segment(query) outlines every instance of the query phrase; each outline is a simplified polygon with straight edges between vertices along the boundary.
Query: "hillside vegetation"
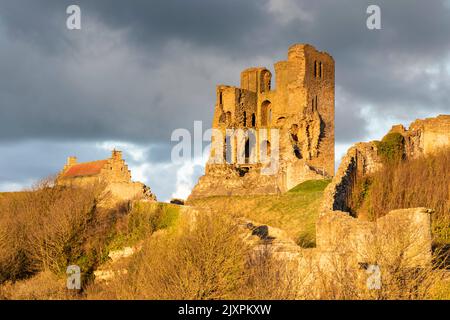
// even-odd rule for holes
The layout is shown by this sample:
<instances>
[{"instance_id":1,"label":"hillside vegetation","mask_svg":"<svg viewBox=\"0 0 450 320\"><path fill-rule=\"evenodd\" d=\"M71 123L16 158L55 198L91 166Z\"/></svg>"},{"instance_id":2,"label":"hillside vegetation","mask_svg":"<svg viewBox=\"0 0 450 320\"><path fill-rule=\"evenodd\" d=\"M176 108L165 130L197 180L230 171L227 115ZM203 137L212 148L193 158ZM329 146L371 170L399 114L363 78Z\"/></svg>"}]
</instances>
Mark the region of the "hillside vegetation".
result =
<instances>
[{"instance_id":1,"label":"hillside vegetation","mask_svg":"<svg viewBox=\"0 0 450 320\"><path fill-rule=\"evenodd\" d=\"M210 211L231 214L249 219L256 222L269 225L286 231L290 237L300 245L304 247L311 247L315 245L315 223L318 217L320 205L324 189L330 182L330 180L311 180L300 184L284 194L276 195L222 196L215 196L192 201L193 206L210 210Z\"/></svg>"},{"instance_id":2,"label":"hillside vegetation","mask_svg":"<svg viewBox=\"0 0 450 320\"><path fill-rule=\"evenodd\" d=\"M268 254L254 255L247 244L242 242L241 232L233 217L223 214L212 214L163 203L135 202L132 207L122 205L112 209L102 209L96 205L102 196L102 186L94 186L84 189L62 189L42 186L31 192L5 197L0 200L0 246L0 299L262 299L282 299L295 298L295 292L290 283L282 280L291 277ZM111 281L107 282L97 281L93 278L94 271L107 262L110 251L132 246L137 251L122 264ZM66 266L74 264L80 266L82 274L82 291L66 290Z\"/></svg>"},{"instance_id":3,"label":"hillside vegetation","mask_svg":"<svg viewBox=\"0 0 450 320\"><path fill-rule=\"evenodd\" d=\"M382 170L373 175L366 177L357 185L353 194L352 201L358 215L372 220L384 215L395 209L417 207L425 207L435 211L432 215L434 243L435 247L445 247L450 248L450 149L445 149L437 153L410 160L401 160L387 162L391 165L385 165ZM396 159L393 155L389 160Z\"/></svg>"},{"instance_id":4,"label":"hillside vegetation","mask_svg":"<svg viewBox=\"0 0 450 320\"><path fill-rule=\"evenodd\" d=\"M88 284L93 278L93 272L108 259L108 253L114 249L135 244L157 230L163 229L173 225L177 218L179 207L170 204L148 203L140 203L131 208L120 205L110 209L99 207L98 203L108 196L100 184L84 188L52 188L45 182L30 192L3 194L0 198L0 285L4 283L12 283L34 277L34 279L65 277L68 265L79 265L83 276L83 283Z\"/></svg>"}]
</instances>

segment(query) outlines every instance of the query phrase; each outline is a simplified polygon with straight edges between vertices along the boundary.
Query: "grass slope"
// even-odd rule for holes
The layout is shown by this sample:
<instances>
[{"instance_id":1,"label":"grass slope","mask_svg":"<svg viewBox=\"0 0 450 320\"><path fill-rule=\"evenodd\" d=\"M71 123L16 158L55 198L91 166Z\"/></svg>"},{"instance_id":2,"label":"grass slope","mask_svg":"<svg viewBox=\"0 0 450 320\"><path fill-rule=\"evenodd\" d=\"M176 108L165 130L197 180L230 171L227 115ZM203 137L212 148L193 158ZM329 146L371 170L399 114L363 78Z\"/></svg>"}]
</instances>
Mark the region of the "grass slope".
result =
<instances>
[{"instance_id":1,"label":"grass slope","mask_svg":"<svg viewBox=\"0 0 450 320\"><path fill-rule=\"evenodd\" d=\"M196 200L191 204L196 207L208 209L214 212L223 212L240 216L247 218L256 222L266 224L286 231L290 237L303 247L311 247L315 245L315 223L318 217L318 210L322 199L323 191L330 182L330 180L311 180L300 184L292 189L288 192L280 195L259 195L237 196L215 196Z\"/></svg>"}]
</instances>

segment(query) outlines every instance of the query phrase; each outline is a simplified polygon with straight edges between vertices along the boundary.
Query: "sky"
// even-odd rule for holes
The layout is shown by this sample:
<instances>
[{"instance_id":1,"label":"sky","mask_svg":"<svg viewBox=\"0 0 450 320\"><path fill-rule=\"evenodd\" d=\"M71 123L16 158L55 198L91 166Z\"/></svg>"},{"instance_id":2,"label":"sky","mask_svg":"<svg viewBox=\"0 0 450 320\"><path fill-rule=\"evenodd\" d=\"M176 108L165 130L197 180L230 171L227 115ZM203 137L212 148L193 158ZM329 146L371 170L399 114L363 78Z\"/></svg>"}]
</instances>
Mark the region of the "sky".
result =
<instances>
[{"instance_id":1,"label":"sky","mask_svg":"<svg viewBox=\"0 0 450 320\"><path fill-rule=\"evenodd\" d=\"M450 113L450 0L371 0L225 0L121 0L0 0L0 191L14 191L29 187L38 181L61 170L68 156L76 155L80 162L108 158L113 147L122 150L135 180L146 183L161 201L166 201L173 197L185 198L204 171L205 157L197 156L183 163L172 163L170 153L176 142L171 141L172 132L180 127L193 131L194 121L202 121L204 131L210 127L214 110L216 84L238 85L240 71L250 66L265 66L272 70L275 62L286 59L288 47L295 43L309 43L333 56L336 64L336 164L352 143L382 138L392 125L400 123L406 126L415 119ZM381 10L381 30L369 30L366 26L367 6L377 4ZM68 30L66 8L73 3L81 7L81 30Z\"/></svg>"}]
</instances>

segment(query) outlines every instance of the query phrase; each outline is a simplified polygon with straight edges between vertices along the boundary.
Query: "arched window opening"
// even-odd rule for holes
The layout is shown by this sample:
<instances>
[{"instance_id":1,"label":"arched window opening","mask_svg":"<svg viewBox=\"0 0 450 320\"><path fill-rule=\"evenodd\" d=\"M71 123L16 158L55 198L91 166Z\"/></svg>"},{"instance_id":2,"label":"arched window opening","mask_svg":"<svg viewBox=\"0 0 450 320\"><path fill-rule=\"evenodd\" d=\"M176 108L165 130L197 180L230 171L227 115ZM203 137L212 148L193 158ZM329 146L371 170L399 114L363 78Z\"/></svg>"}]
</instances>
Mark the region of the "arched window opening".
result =
<instances>
[{"instance_id":1,"label":"arched window opening","mask_svg":"<svg viewBox=\"0 0 450 320\"><path fill-rule=\"evenodd\" d=\"M247 115L245 110L243 113L243 126L246 127L247 125Z\"/></svg>"},{"instance_id":2,"label":"arched window opening","mask_svg":"<svg viewBox=\"0 0 450 320\"><path fill-rule=\"evenodd\" d=\"M244 154L245 158L245 163L249 163L250 153L250 143L249 139L246 139L245 146L245 150Z\"/></svg>"},{"instance_id":3,"label":"arched window opening","mask_svg":"<svg viewBox=\"0 0 450 320\"><path fill-rule=\"evenodd\" d=\"M277 125L283 125L285 123L286 117L279 117L277 120Z\"/></svg>"},{"instance_id":4,"label":"arched window opening","mask_svg":"<svg viewBox=\"0 0 450 320\"><path fill-rule=\"evenodd\" d=\"M224 113L222 113L219 118L219 123L223 124L226 123L226 114Z\"/></svg>"},{"instance_id":5,"label":"arched window opening","mask_svg":"<svg viewBox=\"0 0 450 320\"><path fill-rule=\"evenodd\" d=\"M231 136L227 135L224 140L224 152L223 156L224 156L225 163L232 163L232 149Z\"/></svg>"},{"instance_id":6,"label":"arched window opening","mask_svg":"<svg viewBox=\"0 0 450 320\"><path fill-rule=\"evenodd\" d=\"M250 130L246 132L248 135L245 140L245 144L244 153L245 163L254 163L256 159L255 158L255 151L254 153L256 142L256 135L254 131Z\"/></svg>"},{"instance_id":7,"label":"arched window opening","mask_svg":"<svg viewBox=\"0 0 450 320\"><path fill-rule=\"evenodd\" d=\"M297 157L295 158L302 159L302 157L300 149L297 145L294 145L293 147L294 155Z\"/></svg>"},{"instance_id":8,"label":"arched window opening","mask_svg":"<svg viewBox=\"0 0 450 320\"><path fill-rule=\"evenodd\" d=\"M267 100L263 102L261 106L261 122L262 126L267 126L271 124L272 113L270 101L267 101Z\"/></svg>"},{"instance_id":9,"label":"arched window opening","mask_svg":"<svg viewBox=\"0 0 450 320\"><path fill-rule=\"evenodd\" d=\"M256 117L255 113L253 113L251 119L251 123L252 127L255 127L256 125Z\"/></svg>"}]
</instances>

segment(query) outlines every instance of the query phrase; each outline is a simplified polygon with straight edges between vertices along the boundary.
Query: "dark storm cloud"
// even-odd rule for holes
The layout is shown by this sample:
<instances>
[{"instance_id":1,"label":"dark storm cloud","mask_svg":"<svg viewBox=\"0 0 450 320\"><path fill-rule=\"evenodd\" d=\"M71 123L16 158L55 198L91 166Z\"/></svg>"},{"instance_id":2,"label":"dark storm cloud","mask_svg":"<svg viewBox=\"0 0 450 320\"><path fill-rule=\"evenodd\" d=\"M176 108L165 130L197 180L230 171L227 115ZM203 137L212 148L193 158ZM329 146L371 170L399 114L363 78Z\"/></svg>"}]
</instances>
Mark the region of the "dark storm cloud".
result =
<instances>
[{"instance_id":1,"label":"dark storm cloud","mask_svg":"<svg viewBox=\"0 0 450 320\"><path fill-rule=\"evenodd\" d=\"M415 118L450 112L450 1L438 0L427 1L295 0L167 0L163 1L65 0L0 0L0 151L6 161L14 164L11 170L0 175L1 181L18 181L56 170L67 153L89 154L93 144L100 141L119 141L130 142L145 149L143 160L129 159L136 166L141 162L166 163L170 156L170 134L176 128L192 128L193 120L204 120L204 128L211 124L215 95L215 85L219 83L238 85L240 69L260 64L271 68L274 62L285 59L288 46L297 42L306 42L332 54L336 62L336 139L341 145L363 140L373 134L374 123L393 121L408 121ZM67 5L78 3L82 10L82 31L68 31L65 27ZM379 4L382 15L382 30L372 32L366 28L366 9L369 4ZM46 142L58 159L37 164L25 156L36 148L45 148ZM69 144L70 150L61 146L74 141L92 145L86 147ZM166 196L172 187L160 185ZM33 145L27 145L30 138L35 141Z\"/></svg>"},{"instance_id":2,"label":"dark storm cloud","mask_svg":"<svg viewBox=\"0 0 450 320\"><path fill-rule=\"evenodd\" d=\"M337 140L349 141L364 137L367 124L359 112L361 106L368 105L399 115L412 108L438 110L448 108L449 96L447 91L449 76L437 62L448 59L450 20L448 7L441 1L377 1L382 10L382 31L369 31L365 26L367 1L293 1L288 0L242 1L171 0L167 1L78 1L82 9L83 31L72 32L65 29L65 8L73 1L2 1L0 5L0 41L2 48L0 55L0 89L1 117L0 140L25 139L31 137L49 139L116 139L145 142L165 142L174 128L187 127L194 119L211 120L215 83L233 80L237 82L239 68L251 62L253 57L261 57L267 61L284 59L286 48L294 42L309 42L332 54L336 61L336 81L342 95L337 94ZM428 74L426 68L438 68L438 74Z\"/></svg>"},{"instance_id":3,"label":"dark storm cloud","mask_svg":"<svg viewBox=\"0 0 450 320\"><path fill-rule=\"evenodd\" d=\"M365 26L367 1L293 1L288 0L240 1L173 0L169 1L77 1L82 9L83 31L72 32L65 29L65 9L72 1L19 1L0 1L0 72L0 99L2 116L0 122L0 140L25 139L31 137L49 139L116 139L145 142L165 142L174 128L186 127L196 119L211 121L215 83L230 81L237 82L239 68L259 57L271 62L284 59L286 48L294 42L309 42L331 53L336 59L336 81L342 95L337 94L337 140L344 141L362 139L368 125L359 112L362 105L368 105L399 115L412 108L438 110L449 108L448 75L437 62L448 59L450 20L448 7L441 1L377 1L382 10L382 31L369 31ZM426 68L439 67L438 75L427 73Z\"/></svg>"}]
</instances>

